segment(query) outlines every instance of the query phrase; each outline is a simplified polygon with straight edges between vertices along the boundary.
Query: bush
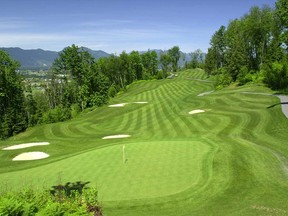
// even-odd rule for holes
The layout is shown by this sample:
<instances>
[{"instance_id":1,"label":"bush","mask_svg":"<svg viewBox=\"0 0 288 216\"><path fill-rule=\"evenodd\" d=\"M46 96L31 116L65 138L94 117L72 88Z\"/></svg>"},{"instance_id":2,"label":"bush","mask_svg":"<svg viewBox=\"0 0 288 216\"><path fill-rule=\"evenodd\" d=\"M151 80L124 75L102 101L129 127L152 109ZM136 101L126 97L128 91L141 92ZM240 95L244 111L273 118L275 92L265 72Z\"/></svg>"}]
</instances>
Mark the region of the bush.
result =
<instances>
[{"instance_id":1,"label":"bush","mask_svg":"<svg viewBox=\"0 0 288 216\"><path fill-rule=\"evenodd\" d=\"M53 194L47 191L46 192L36 193L35 191L29 190L20 191L20 192L0 194L0 216L55 216L76 215L74 216L83 215L95 215L102 216L102 209L98 203L97 190L94 188L85 188L83 187L90 182L81 183L80 181L75 183L66 183L63 187L70 188L70 192L66 193L62 190L56 190L56 194ZM78 186L81 185L83 190L78 190L76 186ZM53 189L57 188L59 185L53 187Z\"/></svg>"},{"instance_id":2,"label":"bush","mask_svg":"<svg viewBox=\"0 0 288 216\"><path fill-rule=\"evenodd\" d=\"M249 72L248 68L245 66L241 68L239 73L237 77L237 79L239 83L239 85L245 85L247 83L251 82L253 80L251 72Z\"/></svg>"},{"instance_id":3,"label":"bush","mask_svg":"<svg viewBox=\"0 0 288 216\"><path fill-rule=\"evenodd\" d=\"M221 68L217 76L216 75L216 80L215 87L216 89L220 89L225 87L231 84L233 80L232 79L231 75L228 73L226 69L222 68Z\"/></svg>"},{"instance_id":4,"label":"bush","mask_svg":"<svg viewBox=\"0 0 288 216\"><path fill-rule=\"evenodd\" d=\"M288 86L288 63L284 61L280 62L274 62L271 64L267 64L263 66L262 71L263 69L264 78L264 82L270 87L275 90L279 90L286 89Z\"/></svg>"},{"instance_id":5,"label":"bush","mask_svg":"<svg viewBox=\"0 0 288 216\"><path fill-rule=\"evenodd\" d=\"M22 203L17 200L13 197L3 197L1 198L0 199L0 216L20 216L24 214L24 207Z\"/></svg>"},{"instance_id":6,"label":"bush","mask_svg":"<svg viewBox=\"0 0 288 216\"><path fill-rule=\"evenodd\" d=\"M59 106L55 108L48 111L43 114L42 121L41 123L50 123L61 122L67 120L72 118L70 117L72 117L70 108L63 108Z\"/></svg>"}]
</instances>

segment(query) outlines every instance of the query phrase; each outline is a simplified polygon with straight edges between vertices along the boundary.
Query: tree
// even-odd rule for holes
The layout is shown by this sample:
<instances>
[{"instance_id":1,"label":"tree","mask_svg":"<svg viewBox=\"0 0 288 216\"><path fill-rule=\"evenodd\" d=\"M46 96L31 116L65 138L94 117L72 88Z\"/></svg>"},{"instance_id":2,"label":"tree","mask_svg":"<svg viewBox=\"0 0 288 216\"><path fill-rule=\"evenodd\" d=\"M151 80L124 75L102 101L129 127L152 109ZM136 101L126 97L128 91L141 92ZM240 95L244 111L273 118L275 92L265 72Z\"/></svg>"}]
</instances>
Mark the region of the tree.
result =
<instances>
[{"instance_id":1,"label":"tree","mask_svg":"<svg viewBox=\"0 0 288 216\"><path fill-rule=\"evenodd\" d=\"M212 37L210 42L211 48L211 52L214 52L213 55L215 59L215 68L218 69L224 66L224 56L226 49L226 43L225 36L226 30L225 26L222 25L219 29L219 30L214 33Z\"/></svg>"},{"instance_id":2,"label":"tree","mask_svg":"<svg viewBox=\"0 0 288 216\"><path fill-rule=\"evenodd\" d=\"M178 46L176 46L172 47L172 48L168 50L168 54L170 57L172 65L173 72L176 72L178 69L178 63L181 55L180 50Z\"/></svg>"},{"instance_id":3,"label":"tree","mask_svg":"<svg viewBox=\"0 0 288 216\"><path fill-rule=\"evenodd\" d=\"M188 67L191 68L202 68L204 63L204 55L201 49L197 49L196 51L190 53L191 58L192 58L191 62L188 63Z\"/></svg>"},{"instance_id":4,"label":"tree","mask_svg":"<svg viewBox=\"0 0 288 216\"><path fill-rule=\"evenodd\" d=\"M148 52L143 53L141 56L143 67L144 67L146 72L152 77L156 75L158 70L158 57L156 51L152 51L148 50Z\"/></svg>"},{"instance_id":5,"label":"tree","mask_svg":"<svg viewBox=\"0 0 288 216\"><path fill-rule=\"evenodd\" d=\"M276 14L278 17L280 21L282 29L282 33L281 38L282 42L286 44L286 49L288 52L288 4L287 0L278 0L276 3Z\"/></svg>"},{"instance_id":6,"label":"tree","mask_svg":"<svg viewBox=\"0 0 288 216\"><path fill-rule=\"evenodd\" d=\"M225 39L227 47L225 55L225 61L226 67L228 72L232 78L233 81L237 81L236 80L240 71L242 67L248 67L249 63L248 62L248 53L244 36L244 32L243 23L241 20L236 19L236 20L231 21L228 26L227 30L225 34Z\"/></svg>"},{"instance_id":7,"label":"tree","mask_svg":"<svg viewBox=\"0 0 288 216\"><path fill-rule=\"evenodd\" d=\"M56 59L53 65L53 77L49 91L52 87L52 96L56 97L52 100L54 104L54 108L60 105L64 107L70 107L72 104L77 103L83 111L86 107L90 107L95 105L99 105L106 102L108 95L107 93L108 89L106 85L106 81L103 77L103 74L96 70L100 69L95 65L96 63L94 58L86 51L74 45L70 46L72 47L67 47L60 53L59 58ZM122 77L118 68L113 68L118 70L112 70L112 72L108 69L113 80L116 76L122 83ZM98 79L104 82L105 86L101 85L98 81ZM102 95L100 97L100 91Z\"/></svg>"},{"instance_id":8,"label":"tree","mask_svg":"<svg viewBox=\"0 0 288 216\"><path fill-rule=\"evenodd\" d=\"M216 69L216 64L217 66L216 60L215 53L213 49L212 48L208 48L208 52L205 59L204 69L205 71L209 76L213 74L213 73Z\"/></svg>"},{"instance_id":9,"label":"tree","mask_svg":"<svg viewBox=\"0 0 288 216\"><path fill-rule=\"evenodd\" d=\"M129 56L129 58L131 66L132 73L135 74L135 79L137 80L141 80L145 77L145 73L144 66L143 66L140 54L138 51L132 51Z\"/></svg>"},{"instance_id":10,"label":"tree","mask_svg":"<svg viewBox=\"0 0 288 216\"><path fill-rule=\"evenodd\" d=\"M160 78L165 78L167 76L167 72L170 71L172 61L171 56L166 53L162 53L160 57L160 62L162 70L162 77Z\"/></svg>"},{"instance_id":11,"label":"tree","mask_svg":"<svg viewBox=\"0 0 288 216\"><path fill-rule=\"evenodd\" d=\"M8 54L2 50L0 50L0 138L6 138L23 131L27 128L27 118L24 105L25 99L22 83L21 77L17 74L16 69L21 65L16 61L12 60Z\"/></svg>"}]
</instances>

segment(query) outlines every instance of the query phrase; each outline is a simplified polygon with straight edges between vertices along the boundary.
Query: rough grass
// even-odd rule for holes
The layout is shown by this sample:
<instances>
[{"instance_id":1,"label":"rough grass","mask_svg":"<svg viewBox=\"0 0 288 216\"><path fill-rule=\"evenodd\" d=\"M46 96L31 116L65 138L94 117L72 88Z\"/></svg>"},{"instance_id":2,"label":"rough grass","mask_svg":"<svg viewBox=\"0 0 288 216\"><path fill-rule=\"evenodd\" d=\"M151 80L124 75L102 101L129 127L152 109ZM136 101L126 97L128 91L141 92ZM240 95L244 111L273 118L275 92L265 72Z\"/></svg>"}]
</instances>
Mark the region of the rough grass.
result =
<instances>
[{"instance_id":1,"label":"rough grass","mask_svg":"<svg viewBox=\"0 0 288 216\"><path fill-rule=\"evenodd\" d=\"M107 215L288 215L288 149L287 145L288 135L288 120L281 111L280 105L272 106L279 103L279 99L271 96L247 94L240 93L250 91L272 93L263 86L232 87L200 97L196 95L213 90L213 82L203 82L206 78L202 70L187 70L179 73L177 78L169 80L158 80L137 83L130 86L127 92L116 97L110 104L129 103L125 107L113 108L106 106L82 115L76 119L62 123L39 126L1 143L1 147L17 144L32 142L51 142L49 146L30 147L28 151L42 151L48 153L51 157L38 161L12 162L12 158L26 150L0 151L0 170L1 190L31 186L40 190L62 182L82 180L90 182L99 188L99 197ZM131 134L130 138L120 139L102 140L102 137L116 134ZM190 110L201 109L206 113L189 115ZM125 144L125 164L122 160L122 148ZM132 104L136 101L147 101L147 104Z\"/></svg>"}]
</instances>

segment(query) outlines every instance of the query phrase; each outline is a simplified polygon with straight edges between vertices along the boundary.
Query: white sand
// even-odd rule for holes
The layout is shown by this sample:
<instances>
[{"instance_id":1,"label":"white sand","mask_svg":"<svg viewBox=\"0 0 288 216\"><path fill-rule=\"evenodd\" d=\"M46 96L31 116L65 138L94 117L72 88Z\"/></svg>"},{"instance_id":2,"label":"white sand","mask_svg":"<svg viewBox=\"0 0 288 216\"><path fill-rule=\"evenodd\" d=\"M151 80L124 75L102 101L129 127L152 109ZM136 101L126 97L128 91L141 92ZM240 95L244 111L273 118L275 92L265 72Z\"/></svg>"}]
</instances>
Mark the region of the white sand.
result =
<instances>
[{"instance_id":1,"label":"white sand","mask_svg":"<svg viewBox=\"0 0 288 216\"><path fill-rule=\"evenodd\" d=\"M147 104L149 102L141 101L139 102L132 102L135 104Z\"/></svg>"},{"instance_id":2,"label":"white sand","mask_svg":"<svg viewBox=\"0 0 288 216\"><path fill-rule=\"evenodd\" d=\"M4 148L2 149L5 150L13 150L26 148L36 146L48 145L51 143L47 142L39 142L35 143L30 143L15 145Z\"/></svg>"},{"instance_id":3,"label":"white sand","mask_svg":"<svg viewBox=\"0 0 288 216\"><path fill-rule=\"evenodd\" d=\"M12 159L14 161L20 161L35 160L41 159L49 157L49 155L43 152L28 152L20 154Z\"/></svg>"},{"instance_id":4,"label":"white sand","mask_svg":"<svg viewBox=\"0 0 288 216\"><path fill-rule=\"evenodd\" d=\"M196 95L200 97L203 96L210 94L214 92L214 90L206 92Z\"/></svg>"},{"instance_id":5,"label":"white sand","mask_svg":"<svg viewBox=\"0 0 288 216\"><path fill-rule=\"evenodd\" d=\"M194 114L206 112L204 110L200 110L198 109L196 110L190 111L189 114Z\"/></svg>"},{"instance_id":6,"label":"white sand","mask_svg":"<svg viewBox=\"0 0 288 216\"><path fill-rule=\"evenodd\" d=\"M123 103L119 104L110 105L107 107L123 107L128 103Z\"/></svg>"},{"instance_id":7,"label":"white sand","mask_svg":"<svg viewBox=\"0 0 288 216\"><path fill-rule=\"evenodd\" d=\"M125 138L131 137L131 135L127 135L123 134L122 135L118 135L108 136L103 137L102 139L112 139Z\"/></svg>"}]
</instances>

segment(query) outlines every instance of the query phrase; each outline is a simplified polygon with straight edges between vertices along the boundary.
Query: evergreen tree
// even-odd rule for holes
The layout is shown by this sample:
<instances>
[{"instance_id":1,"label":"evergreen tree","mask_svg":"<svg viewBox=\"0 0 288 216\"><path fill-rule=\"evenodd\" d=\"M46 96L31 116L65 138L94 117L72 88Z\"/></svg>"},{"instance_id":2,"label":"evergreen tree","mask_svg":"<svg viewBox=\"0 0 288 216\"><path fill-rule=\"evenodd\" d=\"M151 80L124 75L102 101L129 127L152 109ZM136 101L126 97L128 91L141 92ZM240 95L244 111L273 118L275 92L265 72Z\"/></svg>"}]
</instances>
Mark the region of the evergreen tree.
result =
<instances>
[{"instance_id":1,"label":"evergreen tree","mask_svg":"<svg viewBox=\"0 0 288 216\"><path fill-rule=\"evenodd\" d=\"M21 77L17 74L16 69L20 66L18 62L12 60L8 54L2 50L0 50L0 138L6 138L23 131L27 128L27 118L24 105L25 101L25 97L24 95Z\"/></svg>"}]
</instances>

